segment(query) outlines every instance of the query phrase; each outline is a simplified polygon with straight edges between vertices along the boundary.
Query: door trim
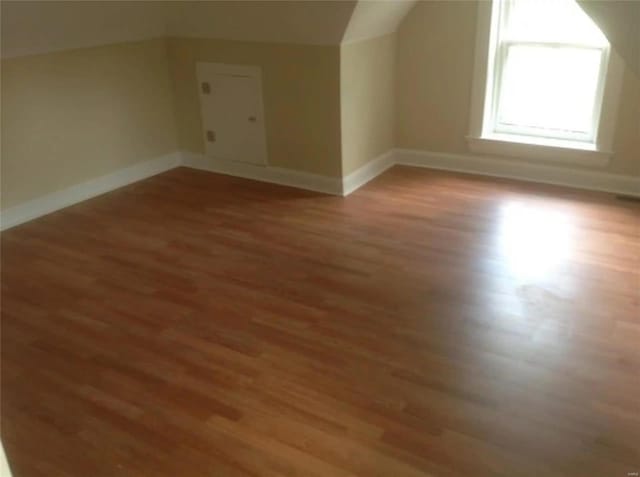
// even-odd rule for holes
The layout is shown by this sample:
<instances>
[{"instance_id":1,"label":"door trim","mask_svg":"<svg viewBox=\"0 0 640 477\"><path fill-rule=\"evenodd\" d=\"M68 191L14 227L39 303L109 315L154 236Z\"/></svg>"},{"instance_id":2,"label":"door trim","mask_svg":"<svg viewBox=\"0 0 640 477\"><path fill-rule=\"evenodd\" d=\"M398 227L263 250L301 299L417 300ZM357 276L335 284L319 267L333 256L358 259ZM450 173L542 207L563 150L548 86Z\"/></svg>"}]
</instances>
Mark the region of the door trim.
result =
<instances>
[{"instance_id":1,"label":"door trim","mask_svg":"<svg viewBox=\"0 0 640 477\"><path fill-rule=\"evenodd\" d=\"M265 119L264 97L262 83L262 67L255 65L240 65L220 63L202 62L196 62L196 87L200 104L201 121L203 132L203 140L207 140L204 137L204 122L201 97L202 95L199 78L203 75L220 75L238 77L247 77L256 79L258 87L259 99L257 107L257 118L263 126L264 141L265 149L264 162L261 164L253 164L259 166L269 166L269 148L267 134L267 125Z\"/></svg>"}]
</instances>

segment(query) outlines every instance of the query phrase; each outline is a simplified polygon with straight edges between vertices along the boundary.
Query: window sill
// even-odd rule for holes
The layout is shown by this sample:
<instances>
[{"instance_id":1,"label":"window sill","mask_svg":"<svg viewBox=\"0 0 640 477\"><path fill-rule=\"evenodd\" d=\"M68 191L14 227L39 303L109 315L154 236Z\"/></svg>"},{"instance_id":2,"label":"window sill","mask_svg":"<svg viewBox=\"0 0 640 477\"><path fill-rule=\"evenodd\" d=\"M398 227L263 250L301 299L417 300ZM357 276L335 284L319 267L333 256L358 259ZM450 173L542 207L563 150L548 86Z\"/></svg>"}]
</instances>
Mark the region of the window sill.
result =
<instances>
[{"instance_id":1,"label":"window sill","mask_svg":"<svg viewBox=\"0 0 640 477\"><path fill-rule=\"evenodd\" d=\"M513 157L522 159L537 160L594 167L600 167L608 165L613 153L597 150L594 144L581 143L559 140L550 140L511 135L493 135L486 137L474 137L468 136L467 140L470 150L475 153Z\"/></svg>"}]
</instances>

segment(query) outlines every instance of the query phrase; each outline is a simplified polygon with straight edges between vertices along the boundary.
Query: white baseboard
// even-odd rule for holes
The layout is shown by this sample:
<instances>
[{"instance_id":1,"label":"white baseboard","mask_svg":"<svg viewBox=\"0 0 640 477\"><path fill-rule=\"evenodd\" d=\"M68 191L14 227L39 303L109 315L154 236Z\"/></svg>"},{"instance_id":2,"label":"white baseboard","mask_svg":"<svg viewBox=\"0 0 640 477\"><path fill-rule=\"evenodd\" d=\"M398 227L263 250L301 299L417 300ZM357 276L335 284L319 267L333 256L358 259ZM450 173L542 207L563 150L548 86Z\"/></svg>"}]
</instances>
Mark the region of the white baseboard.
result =
<instances>
[{"instance_id":1,"label":"white baseboard","mask_svg":"<svg viewBox=\"0 0 640 477\"><path fill-rule=\"evenodd\" d=\"M181 164L181 154L176 152L134 165L80 184L69 187L37 198L9 208L0 213L0 230L4 230L80 202L177 167Z\"/></svg>"},{"instance_id":2,"label":"white baseboard","mask_svg":"<svg viewBox=\"0 0 640 477\"><path fill-rule=\"evenodd\" d=\"M514 159L507 159L476 156L469 154L454 154L402 149L394 149L394 163L396 164L475 174L486 176L514 179L537 183L551 184L583 189L608 192L625 195L640 196L640 177L627 176L581 169L554 166L546 164L534 164Z\"/></svg>"},{"instance_id":3,"label":"white baseboard","mask_svg":"<svg viewBox=\"0 0 640 477\"><path fill-rule=\"evenodd\" d=\"M282 185L334 195L346 196L353 192L394 165L394 151L390 150L366 164L344 178L334 178L282 168L230 161L218 160L199 154L182 152L182 164L187 167L260 181Z\"/></svg>"},{"instance_id":4,"label":"white baseboard","mask_svg":"<svg viewBox=\"0 0 640 477\"><path fill-rule=\"evenodd\" d=\"M4 230L63 208L183 165L187 167L329 194L345 196L351 193L396 164L520 180L531 182L552 184L640 197L640 178L586 170L531 163L509 159L482 157L469 154L454 154L402 149L393 149L366 164L342 179L323 176L275 167L260 166L244 163L214 160L198 154L178 152L159 157L29 201L7 209L0 213L0 230Z\"/></svg>"},{"instance_id":5,"label":"white baseboard","mask_svg":"<svg viewBox=\"0 0 640 477\"><path fill-rule=\"evenodd\" d=\"M390 150L374 159L342 179L342 195L346 196L353 192L364 185L368 182L384 172L395 164L395 150Z\"/></svg>"},{"instance_id":6,"label":"white baseboard","mask_svg":"<svg viewBox=\"0 0 640 477\"><path fill-rule=\"evenodd\" d=\"M213 159L204 155L187 152L182 152L182 162L184 166L196 169L271 183L319 192L334 195L342 195L342 179L296 171L289 169L257 165L246 163Z\"/></svg>"}]
</instances>

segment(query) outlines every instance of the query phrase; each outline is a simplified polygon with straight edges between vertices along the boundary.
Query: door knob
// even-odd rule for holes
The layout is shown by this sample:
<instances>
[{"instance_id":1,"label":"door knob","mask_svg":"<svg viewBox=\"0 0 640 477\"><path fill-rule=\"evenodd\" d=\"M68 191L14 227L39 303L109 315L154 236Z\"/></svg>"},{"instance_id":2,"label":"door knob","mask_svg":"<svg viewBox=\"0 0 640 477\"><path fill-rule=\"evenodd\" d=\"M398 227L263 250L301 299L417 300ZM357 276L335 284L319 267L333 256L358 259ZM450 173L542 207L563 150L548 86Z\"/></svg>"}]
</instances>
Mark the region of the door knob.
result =
<instances>
[{"instance_id":1,"label":"door knob","mask_svg":"<svg viewBox=\"0 0 640 477\"><path fill-rule=\"evenodd\" d=\"M251 116L247 119L251 122L256 122L256 120L257 120L255 116Z\"/></svg>"}]
</instances>

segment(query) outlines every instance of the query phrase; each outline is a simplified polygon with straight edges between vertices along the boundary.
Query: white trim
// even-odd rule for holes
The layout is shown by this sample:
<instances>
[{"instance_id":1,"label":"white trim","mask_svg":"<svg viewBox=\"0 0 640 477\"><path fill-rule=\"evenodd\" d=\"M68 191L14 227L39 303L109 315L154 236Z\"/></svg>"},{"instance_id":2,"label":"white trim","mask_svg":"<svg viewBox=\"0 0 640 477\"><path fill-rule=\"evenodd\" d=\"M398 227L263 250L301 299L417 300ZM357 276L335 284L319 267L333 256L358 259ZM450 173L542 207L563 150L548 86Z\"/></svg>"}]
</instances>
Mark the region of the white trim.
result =
<instances>
[{"instance_id":1,"label":"white trim","mask_svg":"<svg viewBox=\"0 0 640 477\"><path fill-rule=\"evenodd\" d=\"M455 154L403 149L392 149L373 160L341 179L328 177L281 168L258 166L239 162L215 160L200 154L183 153L183 164L188 167L266 182L335 195L347 196L396 164L467 173L485 176L506 178L536 183L553 184L581 189L592 190L635 196L640 196L640 177L627 176L596 171L557 166L498 157L467 154Z\"/></svg>"},{"instance_id":2,"label":"white trim","mask_svg":"<svg viewBox=\"0 0 640 477\"><path fill-rule=\"evenodd\" d=\"M264 165L268 165L268 146L266 134L266 129L264 101L262 82L262 67L254 65L244 65L220 63L202 62L197 62L196 67L197 87L200 106L201 122L203 127L202 134L202 138L206 154L216 159L222 159L208 153L210 149L206 134L206 110L212 105L208 105L207 95L203 93L201 86L201 82L206 78L218 75L225 76L236 76L253 78L257 81L258 95L258 99L257 110L255 114L257 121L257 125L260 125L259 134L260 148L258 157L255 157L256 161L251 161L250 164Z\"/></svg>"},{"instance_id":3,"label":"white trim","mask_svg":"<svg viewBox=\"0 0 640 477\"><path fill-rule=\"evenodd\" d=\"M496 7L496 2L486 1L477 3L477 21L475 46L474 69L471 94L469 137L481 137L483 133L483 124L488 124L490 110L484 104L492 104L491 96L493 91L487 91L487 84L493 84L493 69L487 66L494 63L495 50L489 46L496 42L496 29L493 23L498 21L498 16L491 13Z\"/></svg>"},{"instance_id":4,"label":"white trim","mask_svg":"<svg viewBox=\"0 0 640 477\"><path fill-rule=\"evenodd\" d=\"M582 189L593 190L640 197L640 177L627 176L580 169L557 167L549 165L467 154L436 153L427 151L403 149L392 149L341 179L276 167L268 167L239 162L214 160L201 154L182 152L173 153L120 170L103 176L29 201L9 208L0 213L0 229L4 230L91 198L183 165L190 168L340 196L347 196L396 164L520 180L529 182L552 184Z\"/></svg>"},{"instance_id":5,"label":"white trim","mask_svg":"<svg viewBox=\"0 0 640 477\"><path fill-rule=\"evenodd\" d=\"M144 179L177 167L181 164L181 154L176 152L134 165L100 177L39 197L9 208L0 213L0 230L4 230L45 215L66 207Z\"/></svg>"},{"instance_id":6,"label":"white trim","mask_svg":"<svg viewBox=\"0 0 640 477\"><path fill-rule=\"evenodd\" d=\"M202 154L183 152L183 163L186 167L249 179L319 192L334 195L342 195L342 183L341 179L276 167L265 166L235 161L227 161L208 157Z\"/></svg>"},{"instance_id":7,"label":"white trim","mask_svg":"<svg viewBox=\"0 0 640 477\"><path fill-rule=\"evenodd\" d=\"M466 137L469 147L472 152L485 155L506 156L515 158L544 161L585 166L602 167L609 163L613 153L611 152L595 150L593 145L586 144L567 144L567 141L557 140L540 140L540 138L526 137L519 138L519 142L514 142L510 135L502 135L496 134L484 137Z\"/></svg>"},{"instance_id":8,"label":"white trim","mask_svg":"<svg viewBox=\"0 0 640 477\"><path fill-rule=\"evenodd\" d=\"M184 152L178 152L147 161L53 193L33 199L0 212L0 230L5 230L18 225L110 191L183 165L190 168L308 190L338 196L348 195L389 168L394 164L393 151L388 152L369 162L343 179L330 177L282 168L265 166L239 162L218 160L199 154Z\"/></svg>"},{"instance_id":9,"label":"white trim","mask_svg":"<svg viewBox=\"0 0 640 477\"><path fill-rule=\"evenodd\" d=\"M244 65L223 63L203 62L196 62L196 71L198 75L215 75L238 76L242 76L256 78L261 80L261 67L254 65Z\"/></svg>"},{"instance_id":10,"label":"white trim","mask_svg":"<svg viewBox=\"0 0 640 477\"><path fill-rule=\"evenodd\" d=\"M613 49L609 48L603 72L605 76L604 87L596 101L599 114L599 121L595 128L597 137L592 151L587 151L576 142L575 147L557 147L551 140L548 145L538 144L531 146L529 141L523 141L513 134L511 142L502 137L498 138L488 128L491 121L495 93L493 80L497 40L497 31L500 18L499 12L500 2L495 1L478 2L474 68L471 93L471 107L468 142L470 150L475 153L517 157L535 160L549 160L551 156L555 162L563 162L598 167L607 165L612 155L613 143L618 109L621 95L624 64L621 58Z\"/></svg>"},{"instance_id":11,"label":"white trim","mask_svg":"<svg viewBox=\"0 0 640 477\"><path fill-rule=\"evenodd\" d=\"M488 157L464 154L437 153L425 151L402 149L396 149L394 153L396 164L475 174L485 176L506 178L538 183L551 184L583 189L607 192L640 197L640 177L627 176L581 169L555 167L550 165L517 161L495 157Z\"/></svg>"},{"instance_id":12,"label":"white trim","mask_svg":"<svg viewBox=\"0 0 640 477\"><path fill-rule=\"evenodd\" d=\"M623 80L625 67L624 62L620 56L613 48L609 48L608 56L608 60L606 68L605 85L602 94L602 98L600 114L596 143L599 149L606 151L613 150L614 138L618 115L618 111L621 98Z\"/></svg>"},{"instance_id":13,"label":"white trim","mask_svg":"<svg viewBox=\"0 0 640 477\"><path fill-rule=\"evenodd\" d=\"M373 179L394 165L394 151L390 150L371 161L370 161L342 179L342 195L347 196Z\"/></svg>"},{"instance_id":14,"label":"white trim","mask_svg":"<svg viewBox=\"0 0 640 477\"><path fill-rule=\"evenodd\" d=\"M206 156L202 154L183 152L183 165L191 168L286 186L333 195L347 196L367 183L394 165L394 151L390 150L370 161L344 178L336 178L278 167L264 166L236 161L227 161Z\"/></svg>"}]
</instances>

